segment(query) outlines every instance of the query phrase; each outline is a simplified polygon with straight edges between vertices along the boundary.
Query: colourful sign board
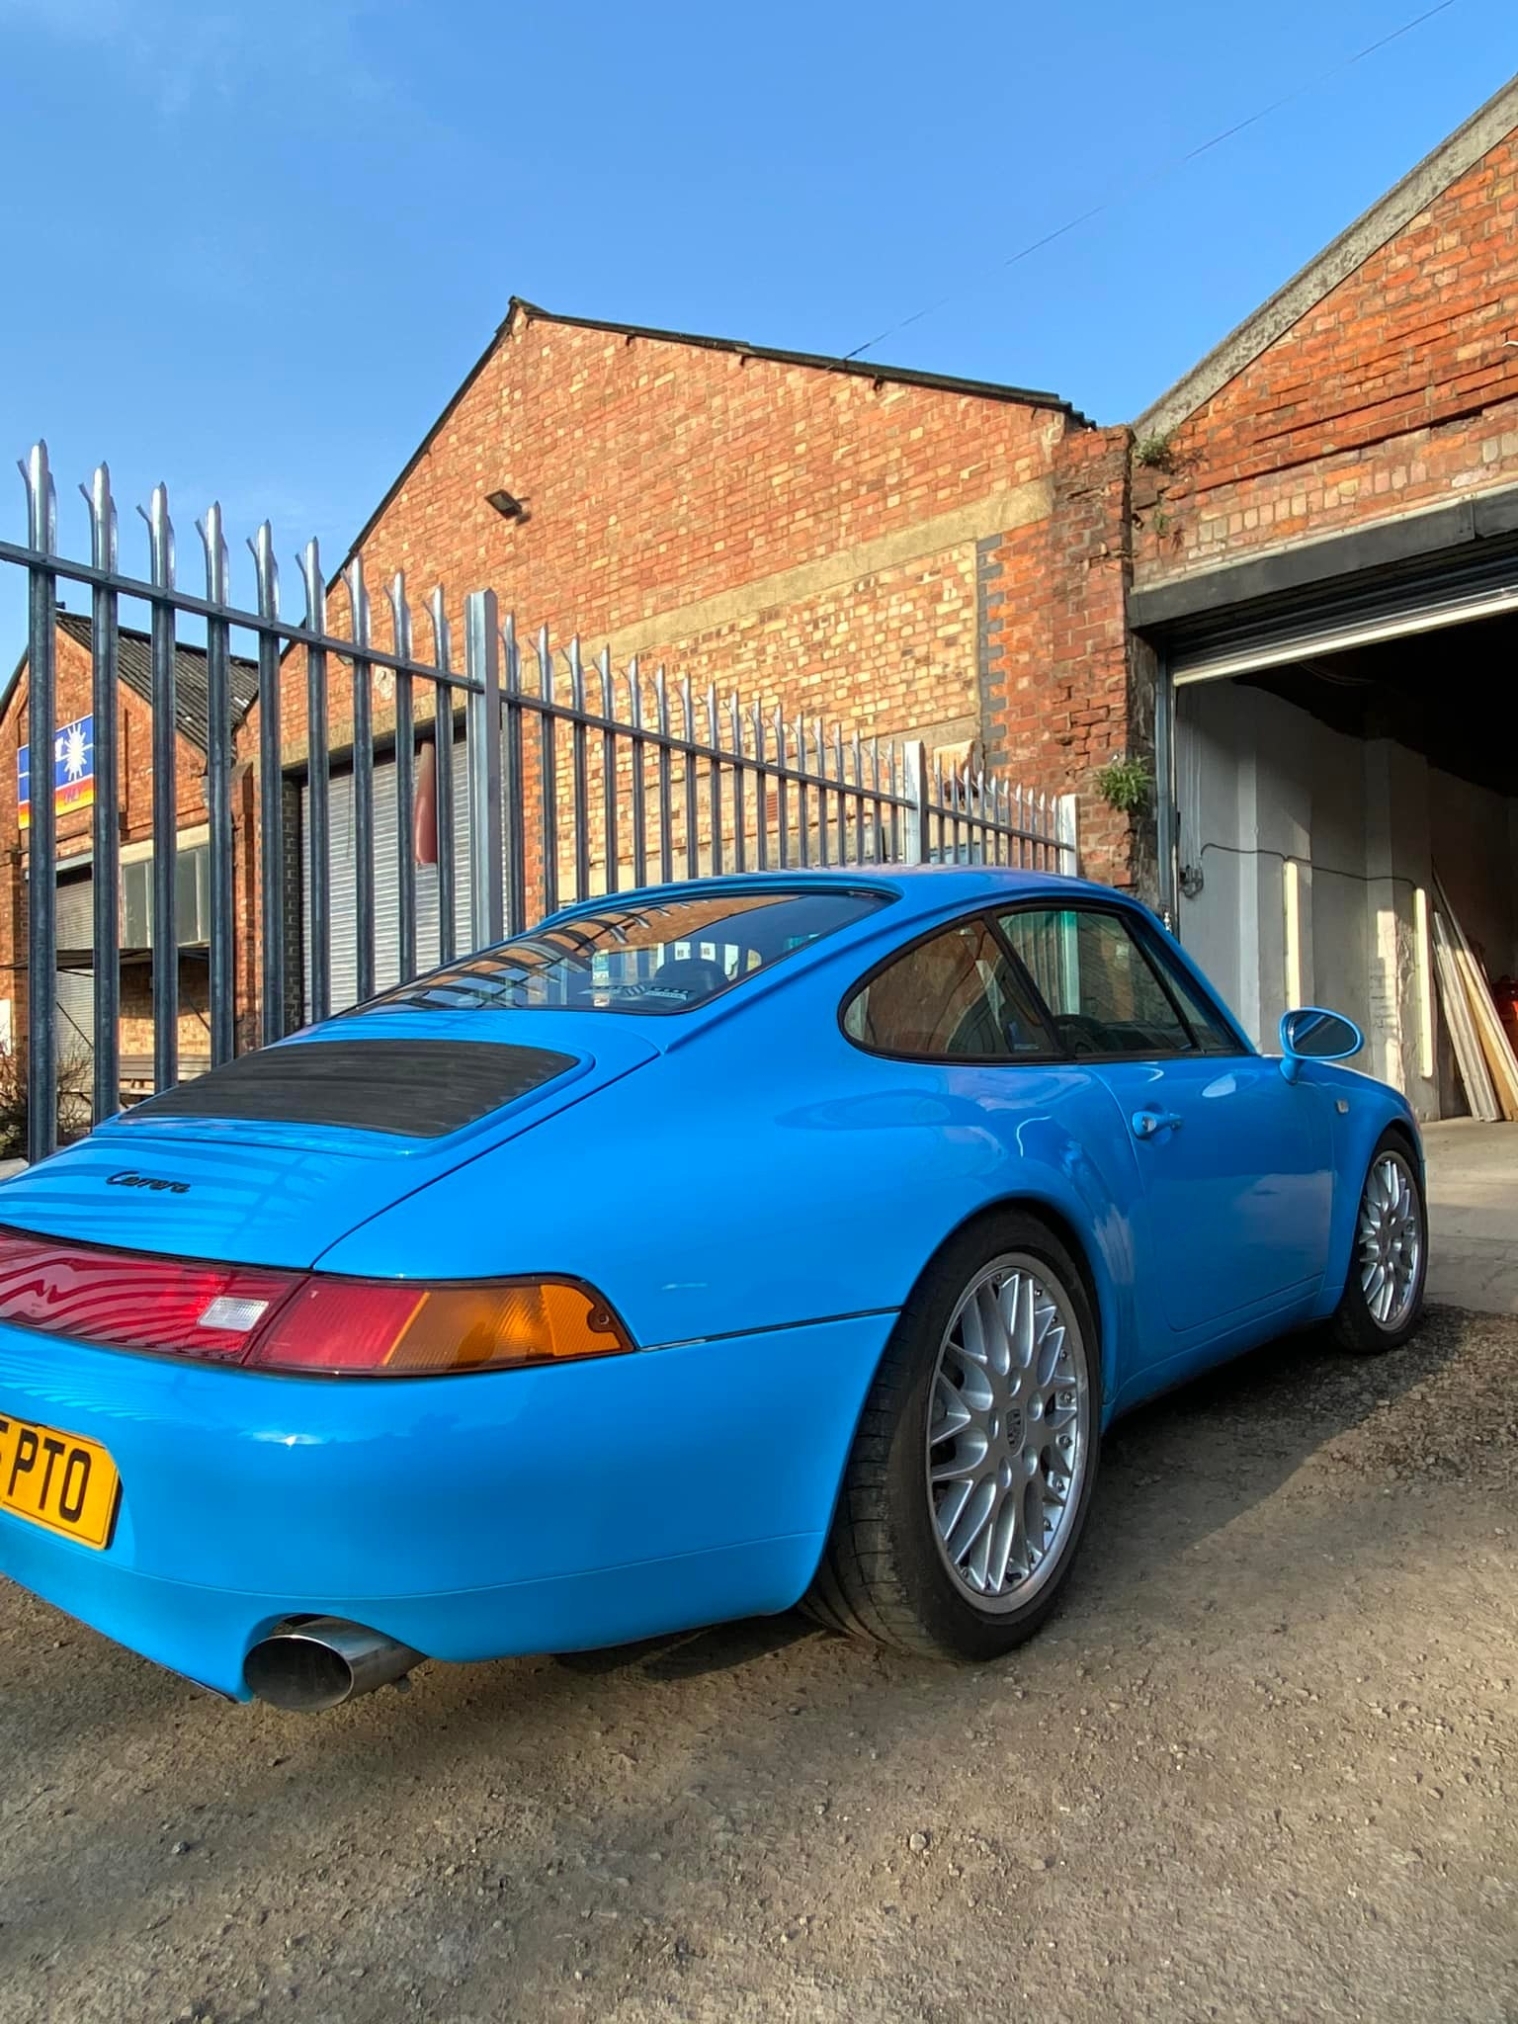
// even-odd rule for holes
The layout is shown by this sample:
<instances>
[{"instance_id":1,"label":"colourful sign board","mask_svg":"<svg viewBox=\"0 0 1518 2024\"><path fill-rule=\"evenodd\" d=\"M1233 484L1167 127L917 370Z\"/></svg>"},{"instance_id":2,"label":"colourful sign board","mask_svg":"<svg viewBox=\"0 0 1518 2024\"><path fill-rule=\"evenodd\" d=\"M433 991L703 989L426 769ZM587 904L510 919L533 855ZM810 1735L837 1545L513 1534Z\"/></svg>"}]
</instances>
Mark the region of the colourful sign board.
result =
<instances>
[{"instance_id":1,"label":"colourful sign board","mask_svg":"<svg viewBox=\"0 0 1518 2024\"><path fill-rule=\"evenodd\" d=\"M87 716L57 730L54 740L54 810L59 815L91 807L94 799L93 718ZM25 831L30 825L30 748L23 744L17 755L19 827Z\"/></svg>"}]
</instances>

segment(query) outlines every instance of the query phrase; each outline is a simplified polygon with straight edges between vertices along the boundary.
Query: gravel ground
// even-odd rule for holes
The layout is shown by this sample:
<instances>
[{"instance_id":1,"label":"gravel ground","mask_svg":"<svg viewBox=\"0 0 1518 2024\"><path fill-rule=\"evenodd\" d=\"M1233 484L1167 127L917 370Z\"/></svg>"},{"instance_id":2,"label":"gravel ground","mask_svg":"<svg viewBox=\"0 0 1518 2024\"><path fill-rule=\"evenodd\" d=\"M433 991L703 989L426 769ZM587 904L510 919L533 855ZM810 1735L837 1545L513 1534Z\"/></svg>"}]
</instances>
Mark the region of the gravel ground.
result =
<instances>
[{"instance_id":1,"label":"gravel ground","mask_svg":"<svg viewBox=\"0 0 1518 2024\"><path fill-rule=\"evenodd\" d=\"M1512 1751L1518 1736L1518 1322L1438 1312L1399 1357L1359 1364L1299 1338L1126 1421L1109 1442L1091 1530L1063 1614L1005 1668L958 1671L902 1663L778 1618L581 1658L422 1671L409 1694L387 1691L315 1721L216 1703L6 1587L0 1588L0 2020L449 2020L762 2020L1209 2019L1511 2020L1518 2017L1518 1841Z\"/></svg>"}]
</instances>

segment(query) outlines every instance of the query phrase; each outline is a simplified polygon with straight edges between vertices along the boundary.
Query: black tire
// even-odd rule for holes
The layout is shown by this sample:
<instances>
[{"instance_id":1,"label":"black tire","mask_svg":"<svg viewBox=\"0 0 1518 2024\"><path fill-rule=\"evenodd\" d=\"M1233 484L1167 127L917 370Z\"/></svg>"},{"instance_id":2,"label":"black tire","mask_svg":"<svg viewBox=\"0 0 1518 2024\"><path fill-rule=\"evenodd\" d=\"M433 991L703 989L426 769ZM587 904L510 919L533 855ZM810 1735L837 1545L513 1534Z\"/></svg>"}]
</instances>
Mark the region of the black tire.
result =
<instances>
[{"instance_id":1,"label":"black tire","mask_svg":"<svg viewBox=\"0 0 1518 2024\"><path fill-rule=\"evenodd\" d=\"M1416 1330L1422 1318L1428 1258L1427 1213L1420 1162L1404 1134L1390 1130L1382 1136L1371 1157L1355 1210L1355 1228L1345 1289L1330 1326L1338 1346L1356 1355L1380 1355L1402 1346ZM1410 1298L1404 1309L1400 1301L1388 1323L1377 1319L1362 1281L1361 1220L1372 1179L1386 1161L1392 1161L1408 1182L1417 1211L1418 1252Z\"/></svg>"},{"instance_id":2,"label":"black tire","mask_svg":"<svg viewBox=\"0 0 1518 2024\"><path fill-rule=\"evenodd\" d=\"M1030 1637L1060 1602L1086 1520L1099 1462L1101 1403L1100 1343L1095 1314L1082 1272L1055 1234L1032 1214L1010 1211L979 1220L948 1242L913 1291L892 1334L861 1416L822 1561L803 1607L822 1624L913 1655L972 1662L995 1660ZM1072 1355L1082 1361L1081 1394L1071 1390L1082 1425L1081 1471L1074 1496L1024 1605L1016 1602L1016 1589L981 1603L949 1565L948 1547L941 1543L929 1486L929 1417L940 1356L962 1299L991 1267L1033 1271L1057 1307Z\"/></svg>"}]
</instances>

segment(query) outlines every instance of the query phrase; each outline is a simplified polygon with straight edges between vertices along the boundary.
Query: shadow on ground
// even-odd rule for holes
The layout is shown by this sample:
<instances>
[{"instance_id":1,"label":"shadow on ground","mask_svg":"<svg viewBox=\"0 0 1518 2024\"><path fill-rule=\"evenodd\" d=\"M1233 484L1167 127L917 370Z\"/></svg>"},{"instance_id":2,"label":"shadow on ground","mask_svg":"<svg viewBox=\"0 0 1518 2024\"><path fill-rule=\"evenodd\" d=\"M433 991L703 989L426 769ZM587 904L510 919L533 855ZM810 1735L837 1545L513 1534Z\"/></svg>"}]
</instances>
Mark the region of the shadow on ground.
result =
<instances>
[{"instance_id":1,"label":"shadow on ground","mask_svg":"<svg viewBox=\"0 0 1518 2024\"><path fill-rule=\"evenodd\" d=\"M1373 1671L1384 1620L1400 1633L1407 1610L1365 1612L1361 1599L1402 1593L1409 1527L1424 1527L1423 1562L1449 1556L1415 1484L1400 1503L1366 1473L1428 1444L1430 1419L1460 1426L1440 1397L1486 1381L1466 1366L1483 1324L1444 1312L1395 1358L1349 1361L1316 1336L1284 1340L1135 1414L1111 1431L1084 1552L1064 1608L1042 1635L1004 1666L962 1669L909 1662L815 1631L794 1613L574 1656L421 1670L411 1694L381 1693L316 1721L221 1705L14 1594L0 1615L0 1687L14 1767L0 1843L0 1949L32 1974L0 1998L0 2016L85 2019L144 2014L127 1983L140 1970L158 2012L216 1996L208 2015L241 2017L284 1988L290 1953L311 1949L302 1974L367 1976L362 1991L326 1988L324 2018L366 2020L420 2007L454 2019L495 2014L487 1998L509 1960L521 2016L556 2015L570 1963L616 1964L631 1986L674 1991L693 1960L780 1945L772 1930L801 1886L838 1918L837 1970L884 1978L875 1997L817 1981L797 1997L796 2018L902 2016L879 1905L911 1894L896 1868L911 1827L945 1838L963 1872L1016 1870L1020 1837L1052 1850L1107 1791L1138 1818L1121 1831L1171 1840L1198 1889L1283 1776L1257 1696L1291 1656L1324 1694L1347 1652ZM1154 1781L1149 1753L1225 1746L1206 1737L1236 1737L1225 1786L1191 1817L1189 1788ZM1111 1881L1049 1913L1073 1964L1083 1932L1113 1926ZM1497 1347L1483 1355L1512 1419L1511 1356ZM114 2009L87 1994L107 1962L125 1993ZM1223 1710L1188 1703L1218 1678L1231 1698ZM770 2016L727 2000L694 2016ZM236 1968L235 2004L207 1982ZM1057 1984L1039 2014L1065 2016Z\"/></svg>"}]
</instances>

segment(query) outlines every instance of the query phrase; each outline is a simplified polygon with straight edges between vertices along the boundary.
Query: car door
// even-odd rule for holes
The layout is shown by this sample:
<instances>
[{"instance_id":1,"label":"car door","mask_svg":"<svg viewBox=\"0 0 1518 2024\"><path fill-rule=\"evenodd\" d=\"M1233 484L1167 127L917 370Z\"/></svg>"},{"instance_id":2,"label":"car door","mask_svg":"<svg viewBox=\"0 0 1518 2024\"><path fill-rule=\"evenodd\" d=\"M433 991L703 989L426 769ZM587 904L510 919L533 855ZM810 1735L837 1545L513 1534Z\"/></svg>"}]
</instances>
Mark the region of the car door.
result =
<instances>
[{"instance_id":1,"label":"car door","mask_svg":"<svg viewBox=\"0 0 1518 2024\"><path fill-rule=\"evenodd\" d=\"M912 1198L936 1197L947 1220L942 1229L994 1201L1027 1194L1051 1203L1074 1229L1105 1295L1104 1325L1115 1363L1107 1373L1114 1398L1133 1374L1136 1328L1133 1311L1134 1256L1144 1208L1135 1148L1098 1074L1063 1052L1031 981L988 914L983 910L937 927L879 965L853 990L841 1013L842 1032L860 1050L900 1065L890 1082L868 1084L898 1118L933 1124L899 1140L912 1161ZM875 1167L890 1190L878 1197L882 1218L891 1215L902 1186L886 1156Z\"/></svg>"},{"instance_id":2,"label":"car door","mask_svg":"<svg viewBox=\"0 0 1518 2024\"><path fill-rule=\"evenodd\" d=\"M1144 920L1130 909L1091 902L1068 906L1031 905L1007 911L1001 929L1039 988L1063 1047L1106 1084L1132 1137L1144 1189L1147 1233L1139 1271L1171 1329L1182 1334L1213 1331L1290 1305L1313 1288L1326 1266L1332 1179L1328 1125L1312 1089L1287 1083L1276 1064L1249 1048ZM1169 1353L1162 1341L1152 1344L1154 1361Z\"/></svg>"}]
</instances>

